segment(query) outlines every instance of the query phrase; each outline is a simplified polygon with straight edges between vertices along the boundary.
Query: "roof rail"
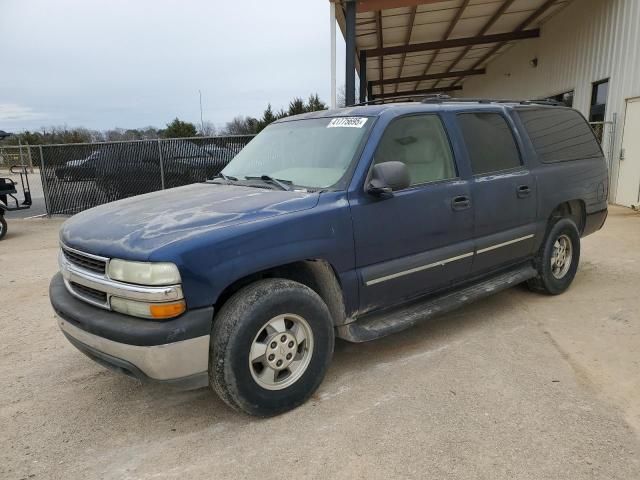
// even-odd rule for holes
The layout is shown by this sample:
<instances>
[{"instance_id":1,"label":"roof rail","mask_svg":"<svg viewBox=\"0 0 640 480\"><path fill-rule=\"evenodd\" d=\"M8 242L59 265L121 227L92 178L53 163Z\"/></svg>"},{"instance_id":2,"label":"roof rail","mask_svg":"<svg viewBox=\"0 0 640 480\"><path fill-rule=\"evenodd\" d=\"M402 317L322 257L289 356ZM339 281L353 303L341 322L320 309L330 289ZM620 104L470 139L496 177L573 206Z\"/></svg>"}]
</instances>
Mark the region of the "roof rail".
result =
<instances>
[{"instance_id":1,"label":"roof rail","mask_svg":"<svg viewBox=\"0 0 640 480\"><path fill-rule=\"evenodd\" d=\"M424 103L430 98L437 98L447 99L452 98L447 95L441 94L398 94L398 95L389 97L381 98L376 98L367 101L354 104L348 107L359 106L374 105L379 104L396 102L401 100L410 101L421 98Z\"/></svg>"},{"instance_id":2,"label":"roof rail","mask_svg":"<svg viewBox=\"0 0 640 480\"><path fill-rule=\"evenodd\" d=\"M554 100L546 99L543 99L539 100L526 100L519 102L524 105L533 104L538 105L559 106L567 106L565 103Z\"/></svg>"},{"instance_id":3,"label":"roof rail","mask_svg":"<svg viewBox=\"0 0 640 480\"><path fill-rule=\"evenodd\" d=\"M416 101L419 97L421 103L455 103L504 104L536 105L557 106L566 106L564 103L549 99L531 100L500 99L478 98L451 97L445 94L418 94L416 95L399 95L390 97L374 99L356 104L350 105L350 107L359 106L374 105L386 103L392 103L402 101Z\"/></svg>"}]
</instances>

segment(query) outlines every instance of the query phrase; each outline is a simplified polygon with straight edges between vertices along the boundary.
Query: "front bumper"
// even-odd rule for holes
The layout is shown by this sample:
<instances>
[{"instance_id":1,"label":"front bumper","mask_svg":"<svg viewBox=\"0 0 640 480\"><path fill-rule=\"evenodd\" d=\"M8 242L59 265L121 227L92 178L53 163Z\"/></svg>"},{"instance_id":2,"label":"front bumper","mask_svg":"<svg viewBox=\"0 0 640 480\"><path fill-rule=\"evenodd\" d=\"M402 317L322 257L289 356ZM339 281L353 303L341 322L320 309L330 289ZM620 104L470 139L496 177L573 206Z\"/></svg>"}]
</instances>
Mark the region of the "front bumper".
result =
<instances>
[{"instance_id":1,"label":"front bumper","mask_svg":"<svg viewBox=\"0 0 640 480\"><path fill-rule=\"evenodd\" d=\"M144 381L152 381L168 383L180 388L196 388L208 385L208 368L210 333L213 315L213 307L192 310L175 319L162 321L140 319L101 309L77 299L67 291L62 274L57 274L52 280L50 286L50 301L58 317L59 327L74 346L94 360L101 364Z\"/></svg>"}]
</instances>

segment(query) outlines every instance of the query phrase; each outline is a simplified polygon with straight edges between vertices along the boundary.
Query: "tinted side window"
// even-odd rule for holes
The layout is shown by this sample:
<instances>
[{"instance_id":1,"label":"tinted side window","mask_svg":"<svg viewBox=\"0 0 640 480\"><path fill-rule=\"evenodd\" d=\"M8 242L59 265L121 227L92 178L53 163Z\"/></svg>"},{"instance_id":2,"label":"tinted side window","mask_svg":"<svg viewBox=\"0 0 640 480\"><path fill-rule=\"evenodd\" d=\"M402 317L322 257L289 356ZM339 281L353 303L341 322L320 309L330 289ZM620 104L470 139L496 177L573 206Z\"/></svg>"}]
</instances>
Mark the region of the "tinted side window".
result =
<instances>
[{"instance_id":1,"label":"tinted side window","mask_svg":"<svg viewBox=\"0 0 640 480\"><path fill-rule=\"evenodd\" d=\"M546 162L558 162L600 156L601 150L590 126L579 113L574 110L562 108L539 108L535 109L524 109L517 111L541 161Z\"/></svg>"},{"instance_id":2,"label":"tinted side window","mask_svg":"<svg viewBox=\"0 0 640 480\"><path fill-rule=\"evenodd\" d=\"M474 174L482 174L515 168L521 165L519 152L511 129L502 115L495 113L464 113L458 115L458 121L464 138Z\"/></svg>"},{"instance_id":3,"label":"tinted side window","mask_svg":"<svg viewBox=\"0 0 640 480\"><path fill-rule=\"evenodd\" d=\"M403 117L392 122L385 131L377 149L374 160L375 164L391 161L399 161L405 163L409 171L411 181L411 185L415 185L454 178L456 174L452 152L443 126L438 116L434 115L418 115L414 116Z\"/></svg>"}]
</instances>

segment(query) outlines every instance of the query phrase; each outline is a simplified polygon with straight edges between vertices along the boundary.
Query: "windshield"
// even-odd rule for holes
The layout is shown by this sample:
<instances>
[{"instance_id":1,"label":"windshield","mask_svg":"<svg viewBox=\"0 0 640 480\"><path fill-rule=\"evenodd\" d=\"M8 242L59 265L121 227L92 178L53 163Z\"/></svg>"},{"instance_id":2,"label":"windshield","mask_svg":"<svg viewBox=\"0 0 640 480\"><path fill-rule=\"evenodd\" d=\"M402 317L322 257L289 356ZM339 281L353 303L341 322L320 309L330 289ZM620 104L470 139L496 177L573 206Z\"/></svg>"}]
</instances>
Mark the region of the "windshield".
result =
<instances>
[{"instance_id":1,"label":"windshield","mask_svg":"<svg viewBox=\"0 0 640 480\"><path fill-rule=\"evenodd\" d=\"M296 186L312 188L327 188L336 185L346 173L365 134L373 123L373 119L365 117L340 117L338 118L322 118L292 121L272 124L255 137L223 170L224 175L242 180L248 177L257 177L266 176L291 183Z\"/></svg>"}]
</instances>

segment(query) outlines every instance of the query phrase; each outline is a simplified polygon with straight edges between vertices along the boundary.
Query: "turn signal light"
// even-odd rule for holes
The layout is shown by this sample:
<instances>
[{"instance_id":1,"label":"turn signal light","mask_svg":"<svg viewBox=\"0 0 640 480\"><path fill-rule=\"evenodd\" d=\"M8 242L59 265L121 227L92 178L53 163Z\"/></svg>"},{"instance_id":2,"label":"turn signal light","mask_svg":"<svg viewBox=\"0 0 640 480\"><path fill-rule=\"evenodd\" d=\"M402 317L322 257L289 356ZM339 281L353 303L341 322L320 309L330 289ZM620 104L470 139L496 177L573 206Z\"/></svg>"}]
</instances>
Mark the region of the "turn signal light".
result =
<instances>
[{"instance_id":1,"label":"turn signal light","mask_svg":"<svg viewBox=\"0 0 640 480\"><path fill-rule=\"evenodd\" d=\"M166 319L175 317L180 315L185 312L186 306L184 301L180 301L172 303L152 304L150 306L150 313L152 318L157 319Z\"/></svg>"}]
</instances>

